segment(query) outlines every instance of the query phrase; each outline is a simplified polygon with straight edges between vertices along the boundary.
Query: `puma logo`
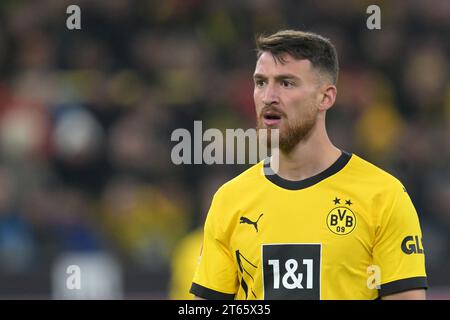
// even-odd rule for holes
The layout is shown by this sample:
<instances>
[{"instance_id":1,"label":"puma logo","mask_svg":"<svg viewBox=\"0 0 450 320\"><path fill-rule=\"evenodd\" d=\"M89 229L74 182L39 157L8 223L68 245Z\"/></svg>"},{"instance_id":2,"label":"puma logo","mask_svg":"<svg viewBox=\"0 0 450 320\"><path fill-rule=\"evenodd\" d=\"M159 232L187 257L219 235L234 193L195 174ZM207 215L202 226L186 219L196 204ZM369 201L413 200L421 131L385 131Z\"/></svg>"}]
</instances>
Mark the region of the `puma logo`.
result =
<instances>
[{"instance_id":1,"label":"puma logo","mask_svg":"<svg viewBox=\"0 0 450 320\"><path fill-rule=\"evenodd\" d=\"M249 219L245 217L244 216L240 217L240 224L244 223L249 224L254 226L256 230L257 233L258 231L258 226L257 224L259 220L263 215L264 214L261 214L258 219L254 222Z\"/></svg>"}]
</instances>

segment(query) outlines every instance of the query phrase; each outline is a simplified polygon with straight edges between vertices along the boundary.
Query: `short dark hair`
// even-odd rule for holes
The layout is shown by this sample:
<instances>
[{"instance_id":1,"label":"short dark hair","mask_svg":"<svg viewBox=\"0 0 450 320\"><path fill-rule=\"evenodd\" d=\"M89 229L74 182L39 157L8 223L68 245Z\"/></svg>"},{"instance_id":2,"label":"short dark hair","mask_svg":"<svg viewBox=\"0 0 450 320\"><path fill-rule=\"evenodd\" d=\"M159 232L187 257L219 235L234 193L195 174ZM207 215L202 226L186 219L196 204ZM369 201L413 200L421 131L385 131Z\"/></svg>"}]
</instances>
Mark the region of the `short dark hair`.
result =
<instances>
[{"instance_id":1,"label":"short dark hair","mask_svg":"<svg viewBox=\"0 0 450 320\"><path fill-rule=\"evenodd\" d=\"M283 30L268 36L261 35L256 38L257 59L265 52L269 52L281 63L285 62L282 55L287 53L297 60L306 59L310 61L313 67L330 75L333 84L337 83L339 69L337 53L334 46L330 40L312 32L307 32L292 30Z\"/></svg>"}]
</instances>

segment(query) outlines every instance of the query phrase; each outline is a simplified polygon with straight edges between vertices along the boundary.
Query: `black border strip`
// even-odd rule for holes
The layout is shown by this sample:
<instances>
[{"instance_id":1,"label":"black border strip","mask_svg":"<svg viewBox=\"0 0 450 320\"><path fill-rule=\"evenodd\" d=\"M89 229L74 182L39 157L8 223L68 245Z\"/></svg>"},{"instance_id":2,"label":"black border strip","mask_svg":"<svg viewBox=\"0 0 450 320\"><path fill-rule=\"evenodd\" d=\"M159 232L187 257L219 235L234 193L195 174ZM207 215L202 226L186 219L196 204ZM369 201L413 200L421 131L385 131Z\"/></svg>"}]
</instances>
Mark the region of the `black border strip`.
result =
<instances>
[{"instance_id":1,"label":"black border strip","mask_svg":"<svg viewBox=\"0 0 450 320\"><path fill-rule=\"evenodd\" d=\"M190 293L191 293L201 298L215 300L234 300L235 295L233 294L228 294L220 292L207 288L196 283L192 283L191 290L190 288Z\"/></svg>"},{"instance_id":2,"label":"black border strip","mask_svg":"<svg viewBox=\"0 0 450 320\"><path fill-rule=\"evenodd\" d=\"M352 154L342 150L341 156L328 168L322 172L314 176L301 180L297 181L287 180L281 177L274 173L270 166L270 158L267 158L264 164L264 169L265 177L270 181L280 187L290 190L298 190L306 188L311 186L323 180L340 171L348 163L352 156Z\"/></svg>"},{"instance_id":3,"label":"black border strip","mask_svg":"<svg viewBox=\"0 0 450 320\"><path fill-rule=\"evenodd\" d=\"M426 289L428 288L427 277L413 277L411 278L402 279L383 284L379 290L379 296L385 296L391 294L398 293L403 291L422 288Z\"/></svg>"}]
</instances>

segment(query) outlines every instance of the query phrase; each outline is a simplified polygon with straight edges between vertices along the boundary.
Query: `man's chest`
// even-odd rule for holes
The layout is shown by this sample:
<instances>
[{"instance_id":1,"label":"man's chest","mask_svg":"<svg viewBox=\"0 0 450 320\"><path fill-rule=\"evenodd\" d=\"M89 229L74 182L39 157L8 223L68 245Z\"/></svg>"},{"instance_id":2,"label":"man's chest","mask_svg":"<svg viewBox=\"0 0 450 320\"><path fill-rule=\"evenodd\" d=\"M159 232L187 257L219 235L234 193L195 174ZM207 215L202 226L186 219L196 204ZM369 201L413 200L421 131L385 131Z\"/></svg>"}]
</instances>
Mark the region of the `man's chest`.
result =
<instances>
[{"instance_id":1,"label":"man's chest","mask_svg":"<svg viewBox=\"0 0 450 320\"><path fill-rule=\"evenodd\" d=\"M247 205L239 208L236 213L236 225L230 237L230 248L235 260L242 280L252 283L257 290L264 293L265 299L288 297L294 290L297 298L303 294L305 298L320 298L320 289L323 276L333 270L350 266L356 270L365 270L370 263L373 237L371 221L367 218L366 208L355 203L356 201L341 195L335 195L324 199L288 198L288 199L249 201Z\"/></svg>"}]
</instances>

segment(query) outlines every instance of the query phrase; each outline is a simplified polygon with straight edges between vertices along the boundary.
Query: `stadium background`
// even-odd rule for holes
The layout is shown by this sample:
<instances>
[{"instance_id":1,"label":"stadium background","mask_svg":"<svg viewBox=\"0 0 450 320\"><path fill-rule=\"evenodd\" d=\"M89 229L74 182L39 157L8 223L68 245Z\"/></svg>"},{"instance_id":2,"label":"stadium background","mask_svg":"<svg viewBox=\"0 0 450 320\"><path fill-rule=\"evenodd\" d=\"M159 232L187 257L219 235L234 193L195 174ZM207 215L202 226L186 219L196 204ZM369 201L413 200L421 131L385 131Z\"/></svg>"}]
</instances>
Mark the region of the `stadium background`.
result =
<instances>
[{"instance_id":1,"label":"stadium background","mask_svg":"<svg viewBox=\"0 0 450 320\"><path fill-rule=\"evenodd\" d=\"M337 47L341 65L337 102L327 118L331 139L341 148L355 153L388 170L404 182L419 213L424 236L431 299L450 298L450 85L449 77L450 2L446 0L378 1L274 1L270 0L230 1L175 0L157 1L96 0L92 1L3 1L0 8L0 298L111 298L164 299L170 297L172 258L182 239L202 223L212 194L218 185L242 171L246 166L173 165L170 160L171 132L178 127L193 131L193 120L202 120L204 128L251 128L254 124L251 75L254 67L254 34L292 28L314 31L331 38ZM68 277L65 266L79 262L83 276L91 272L90 282L80 296L60 289ZM366 9L371 3L381 6L381 30L368 30ZM81 30L68 30L66 9L72 3L81 7Z\"/></svg>"}]
</instances>

